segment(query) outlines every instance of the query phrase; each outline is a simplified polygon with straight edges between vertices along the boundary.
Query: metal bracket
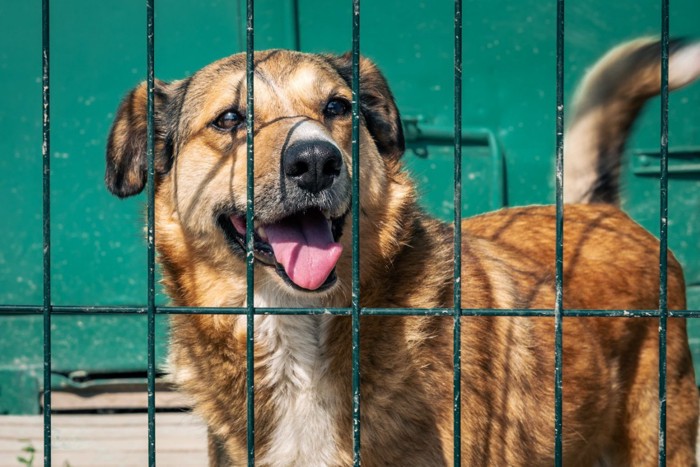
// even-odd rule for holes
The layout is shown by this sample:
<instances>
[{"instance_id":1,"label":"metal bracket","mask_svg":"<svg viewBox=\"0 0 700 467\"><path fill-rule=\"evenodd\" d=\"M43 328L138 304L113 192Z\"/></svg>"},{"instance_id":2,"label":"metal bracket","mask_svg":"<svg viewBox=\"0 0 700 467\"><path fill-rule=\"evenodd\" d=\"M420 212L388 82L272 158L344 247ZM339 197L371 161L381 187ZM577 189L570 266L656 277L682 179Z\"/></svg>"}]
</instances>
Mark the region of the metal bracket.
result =
<instances>
[{"instance_id":1,"label":"metal bracket","mask_svg":"<svg viewBox=\"0 0 700 467\"><path fill-rule=\"evenodd\" d=\"M490 208L495 210L506 206L506 192L507 186L505 164L505 155L501 149L494 132L487 128L477 127L466 127L462 129L461 142L462 146L473 147L488 147L488 156L492 162L493 174L491 182ZM424 158L428 157L428 145L440 145L445 146L454 144L454 135L453 130L427 123L427 119L422 116L410 116L402 118L405 139L408 147L417 157ZM467 152L463 152L465 158Z\"/></svg>"},{"instance_id":2,"label":"metal bracket","mask_svg":"<svg viewBox=\"0 0 700 467\"><path fill-rule=\"evenodd\" d=\"M668 153L668 171L669 175L689 174L700 175L700 148L696 147L688 147L686 148L675 148ZM639 150L632 152L632 157L631 161L633 173L638 176L651 176L658 177L660 173L660 153L658 150L646 151Z\"/></svg>"}]
</instances>

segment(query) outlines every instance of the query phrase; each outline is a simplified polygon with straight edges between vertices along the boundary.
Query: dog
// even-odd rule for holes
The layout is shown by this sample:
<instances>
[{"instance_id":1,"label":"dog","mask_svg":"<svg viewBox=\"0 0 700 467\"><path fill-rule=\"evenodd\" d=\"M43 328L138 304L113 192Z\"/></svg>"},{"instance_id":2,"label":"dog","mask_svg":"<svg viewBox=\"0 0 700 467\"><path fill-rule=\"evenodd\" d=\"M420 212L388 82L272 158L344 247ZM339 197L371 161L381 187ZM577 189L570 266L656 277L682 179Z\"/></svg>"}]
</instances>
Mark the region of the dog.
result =
<instances>
[{"instance_id":1,"label":"dog","mask_svg":"<svg viewBox=\"0 0 700 467\"><path fill-rule=\"evenodd\" d=\"M276 50L255 53L255 194L255 307L348 307L351 302L351 144L351 57ZM246 303L245 221L246 195L246 56L239 54L215 62L185 80L155 83L155 197L156 241L165 289L175 306L245 307ZM626 138L642 104L660 88L659 43L646 40L623 44L593 67L579 91L566 144L568 201L582 202L565 206L563 304L568 309L656 309L659 305L659 241L617 208L619 162ZM360 278L362 307L432 308L453 306L453 227L428 216L418 207L416 190L401 161L405 146L399 112L385 78L369 59L360 59ZM255 315L255 456L257 465L339 466L352 464L351 318L326 314L297 316ZM658 319L566 318L563 323L563 463L568 466L655 464L658 452ZM461 457L465 465L545 466L554 460L554 321L552 317L462 317ZM361 454L364 465L425 466L453 464L453 318L421 316L362 316L361 321ZM555 210L549 205L505 209L467 219L462 224L462 308L551 309L555 304ZM208 425L211 466L246 464L246 317L237 315L197 314L171 317L170 364L174 379ZM672 466L695 466L698 397L684 319L669 319L667 331L667 463ZM146 85L141 83L121 103L108 139L106 186L121 198L141 193L146 181ZM672 43L670 88L677 88L698 78L700 44ZM668 307L686 308L682 267L668 252Z\"/></svg>"}]
</instances>

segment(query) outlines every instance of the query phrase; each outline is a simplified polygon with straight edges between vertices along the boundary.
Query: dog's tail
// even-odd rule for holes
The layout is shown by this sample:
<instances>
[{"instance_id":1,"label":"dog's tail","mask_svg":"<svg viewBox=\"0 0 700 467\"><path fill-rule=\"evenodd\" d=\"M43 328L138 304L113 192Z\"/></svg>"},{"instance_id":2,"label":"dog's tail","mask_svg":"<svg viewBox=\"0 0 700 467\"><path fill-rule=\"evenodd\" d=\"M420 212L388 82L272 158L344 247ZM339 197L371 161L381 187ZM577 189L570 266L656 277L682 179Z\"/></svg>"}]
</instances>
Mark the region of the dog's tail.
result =
<instances>
[{"instance_id":1,"label":"dog's tail","mask_svg":"<svg viewBox=\"0 0 700 467\"><path fill-rule=\"evenodd\" d=\"M564 201L570 203L619 203L619 179L622 153L633 123L647 100L660 93L661 81L661 43L654 39L638 39L621 45L610 51L594 65L581 82L574 98L570 124L565 136L564 149L565 165ZM700 42L690 42L683 40L672 40L669 45L669 90L679 89L700 77Z\"/></svg>"}]
</instances>

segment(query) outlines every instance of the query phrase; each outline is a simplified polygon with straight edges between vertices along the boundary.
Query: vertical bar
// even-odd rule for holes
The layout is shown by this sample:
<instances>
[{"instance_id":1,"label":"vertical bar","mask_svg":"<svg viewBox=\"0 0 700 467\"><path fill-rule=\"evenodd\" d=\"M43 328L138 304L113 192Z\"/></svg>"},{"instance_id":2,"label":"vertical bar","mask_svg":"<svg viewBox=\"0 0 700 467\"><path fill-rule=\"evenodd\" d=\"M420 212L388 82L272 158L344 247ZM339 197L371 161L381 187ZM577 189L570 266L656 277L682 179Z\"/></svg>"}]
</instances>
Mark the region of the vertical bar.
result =
<instances>
[{"instance_id":1,"label":"vertical bar","mask_svg":"<svg viewBox=\"0 0 700 467\"><path fill-rule=\"evenodd\" d=\"M291 11L289 13L289 17L292 22L292 26L291 35L292 33L291 41L295 51L301 51L301 46L300 27L299 22L300 18L299 13L299 0L290 0L289 7Z\"/></svg>"},{"instance_id":2,"label":"vertical bar","mask_svg":"<svg viewBox=\"0 0 700 467\"><path fill-rule=\"evenodd\" d=\"M147 0L146 4L147 28L146 26L147 45L147 125L148 197L147 229L148 235L148 264L147 339L147 387L148 409L148 452L149 466L155 466L156 462L155 445L155 263L155 235L154 220L155 208L154 204L155 180L154 157L155 138L154 117L154 0Z\"/></svg>"},{"instance_id":3,"label":"vertical bar","mask_svg":"<svg viewBox=\"0 0 700 467\"><path fill-rule=\"evenodd\" d=\"M555 437L555 466L561 467L562 463L562 346L563 336L562 329L563 291L563 155L564 123L564 99L563 95L564 69L564 0L557 0L556 63L556 252L556 273L555 330L555 379L554 383L555 409L554 431Z\"/></svg>"},{"instance_id":4,"label":"vertical bar","mask_svg":"<svg viewBox=\"0 0 700 467\"><path fill-rule=\"evenodd\" d=\"M666 466L666 375L667 319L668 315L667 294L667 265L668 223L668 92L669 36L669 0L662 0L661 25L662 32L661 49L661 111L660 186L660 249L659 266L660 270L659 299L659 425L658 439L659 449L658 465L662 467Z\"/></svg>"},{"instance_id":5,"label":"vertical bar","mask_svg":"<svg viewBox=\"0 0 700 467\"><path fill-rule=\"evenodd\" d=\"M42 131L43 187L43 346L43 380L44 416L43 420L44 430L44 466L51 467L51 340L51 253L50 222L50 75L50 39L49 30L50 20L49 16L50 10L49 0L42 0L42 98L43 118Z\"/></svg>"},{"instance_id":6,"label":"vertical bar","mask_svg":"<svg viewBox=\"0 0 700 467\"><path fill-rule=\"evenodd\" d=\"M360 329L360 258L359 219L360 215L359 164L360 153L359 148L360 85L360 0L353 0L352 31L352 174L353 185L352 190L352 241L353 245L352 254L352 382L353 404L353 462L355 467L359 466L361 462L360 447Z\"/></svg>"},{"instance_id":7,"label":"vertical bar","mask_svg":"<svg viewBox=\"0 0 700 467\"><path fill-rule=\"evenodd\" d=\"M461 322L460 318L461 312L461 207L462 177L461 173L462 153L461 136L462 128L462 0L455 0L454 27L455 40L454 45L454 274L453 297L454 314L453 351L453 365L454 369L453 378L453 432L454 466L461 466Z\"/></svg>"},{"instance_id":8,"label":"vertical bar","mask_svg":"<svg viewBox=\"0 0 700 467\"><path fill-rule=\"evenodd\" d=\"M246 344L247 366L246 378L247 390L247 435L248 465L253 466L255 462L254 387L254 238L253 232L254 226L254 0L247 0L246 70L247 96L246 116L247 140L247 192L246 225L247 291L246 303L247 307L247 333Z\"/></svg>"}]
</instances>

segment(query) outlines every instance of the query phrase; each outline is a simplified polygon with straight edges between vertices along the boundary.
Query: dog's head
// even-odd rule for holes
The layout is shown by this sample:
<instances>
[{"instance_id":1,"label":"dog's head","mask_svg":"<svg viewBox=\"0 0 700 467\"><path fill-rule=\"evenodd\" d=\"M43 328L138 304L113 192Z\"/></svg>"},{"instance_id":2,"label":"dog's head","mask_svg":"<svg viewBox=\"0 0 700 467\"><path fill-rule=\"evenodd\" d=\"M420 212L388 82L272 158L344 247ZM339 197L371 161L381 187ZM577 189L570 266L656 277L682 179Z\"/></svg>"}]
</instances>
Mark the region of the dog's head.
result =
<instances>
[{"instance_id":1,"label":"dog's head","mask_svg":"<svg viewBox=\"0 0 700 467\"><path fill-rule=\"evenodd\" d=\"M267 269L279 286L302 292L328 290L336 281L335 267L344 250L340 240L351 207L351 56L317 55L275 50L255 54L254 164L255 258L259 269ZM191 261L207 261L214 267L240 270L245 256L247 155L246 134L246 57L240 53L211 64L187 79L170 83L156 81L154 96L157 235L161 257L176 254L169 250L187 250ZM388 170L404 152L404 140L398 111L384 77L368 59L361 59L361 123L360 134L362 209L366 214L377 210L385 200ZM146 87L144 82L123 99L109 137L107 152L106 185L114 194L122 198L142 192L147 178ZM164 264L181 260L165 257Z\"/></svg>"}]
</instances>

